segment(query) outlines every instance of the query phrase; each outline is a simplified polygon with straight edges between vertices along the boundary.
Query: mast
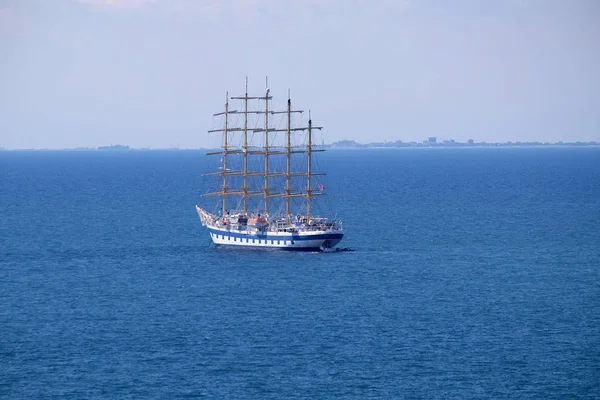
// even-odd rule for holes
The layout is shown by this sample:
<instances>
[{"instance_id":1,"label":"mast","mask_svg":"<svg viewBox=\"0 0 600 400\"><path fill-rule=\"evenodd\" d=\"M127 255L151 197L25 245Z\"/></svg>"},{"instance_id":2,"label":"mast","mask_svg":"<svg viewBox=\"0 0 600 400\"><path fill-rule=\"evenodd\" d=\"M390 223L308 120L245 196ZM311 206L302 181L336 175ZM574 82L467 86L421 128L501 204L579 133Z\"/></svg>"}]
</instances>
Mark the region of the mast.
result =
<instances>
[{"instance_id":1,"label":"mast","mask_svg":"<svg viewBox=\"0 0 600 400\"><path fill-rule=\"evenodd\" d=\"M222 215L225 216L226 214L226 210L227 203L226 205L227 198L226 194L227 190L227 179L226 181L227 175L226 173L227 169L227 144L228 122L228 117L229 113L228 104L228 92L226 93L225 116L225 127L223 137L223 182L222 187L223 191L222 208Z\"/></svg>"},{"instance_id":2,"label":"mast","mask_svg":"<svg viewBox=\"0 0 600 400\"><path fill-rule=\"evenodd\" d=\"M269 142L268 133L269 129L268 122L269 95L268 82L268 76L265 80L266 85L265 102L265 147L264 145L265 153L265 158L264 181L264 214L268 216L269 181L268 183L269 165Z\"/></svg>"},{"instance_id":3,"label":"mast","mask_svg":"<svg viewBox=\"0 0 600 400\"><path fill-rule=\"evenodd\" d=\"M223 145L220 151L205 153L209 155L220 155L222 164L220 171L216 172L203 174L203 176L218 176L222 178L220 191L205 194L201 196L222 196L222 215L227 214L227 196L241 196L243 201L243 212L248 213L248 200L252 197L262 197L264 204L264 214L269 215L269 198L286 198L286 217L290 218L292 213L291 204L291 198L307 198L307 216L310 220L312 197L320 195L313 190L311 184L312 178L325 173L312 173L312 153L326 151L322 149L315 149L313 145L312 130L321 130L322 127L313 126L310 116L308 126L298 127L292 127L291 114L304 112L292 109L290 93L288 89L288 104L286 110L276 111L269 111L270 89L267 87L264 95L253 97L248 96L248 80L246 76L246 89L243 97L229 97L227 92L226 97L225 111L213 114L213 116L225 115L225 126L221 129L211 129L209 133L218 132L223 134ZM306 172L292 172L291 160L295 153L307 153L308 166ZM265 133L263 148L259 150L251 150L248 135L248 129L254 133L261 132ZM293 149L291 135L300 131L304 132L308 131L308 145L303 149ZM286 135L286 142L281 150L272 151L269 134L284 131ZM283 114L287 114L287 126L282 129L269 126L269 114ZM282 170L270 171L270 155L283 155L286 159L286 167ZM248 128L248 118L249 114L265 114L264 127L259 128ZM264 156L264 170L250 171L248 164L249 158L255 155ZM270 188L269 178L280 177L285 178L285 186L281 193L273 193ZM293 177L307 177L307 190L294 193L292 187L292 181ZM229 135L236 132L244 132L243 145L239 147L228 146ZM229 114L244 114L244 127L230 127ZM229 155L239 155L243 154L243 167L237 170L229 164ZM248 185L248 177L263 177L263 187L251 190ZM265 109L249 110L248 101L252 99L265 100ZM244 100L244 111L233 110L229 107L229 99L236 100ZM241 188L230 188L228 176L242 176Z\"/></svg>"},{"instance_id":4,"label":"mast","mask_svg":"<svg viewBox=\"0 0 600 400\"><path fill-rule=\"evenodd\" d=\"M290 93L288 89L287 115L287 143L286 156L287 160L286 177L286 216L289 221L290 218L290 204L291 200L290 196L291 192L291 130L291 102Z\"/></svg>"},{"instance_id":5,"label":"mast","mask_svg":"<svg viewBox=\"0 0 600 400\"><path fill-rule=\"evenodd\" d=\"M308 144L307 153L308 157L307 176L307 222L310 222L311 202L312 191L311 188L311 175L312 141L312 122L310 114L310 110L309 110L308 133Z\"/></svg>"},{"instance_id":6,"label":"mast","mask_svg":"<svg viewBox=\"0 0 600 400\"><path fill-rule=\"evenodd\" d=\"M247 136L248 114L248 79L246 76L246 85L244 101L245 106L244 113L244 134L243 157L244 157L243 162L243 213L247 214L247 159L248 154L247 153L248 147Z\"/></svg>"}]
</instances>

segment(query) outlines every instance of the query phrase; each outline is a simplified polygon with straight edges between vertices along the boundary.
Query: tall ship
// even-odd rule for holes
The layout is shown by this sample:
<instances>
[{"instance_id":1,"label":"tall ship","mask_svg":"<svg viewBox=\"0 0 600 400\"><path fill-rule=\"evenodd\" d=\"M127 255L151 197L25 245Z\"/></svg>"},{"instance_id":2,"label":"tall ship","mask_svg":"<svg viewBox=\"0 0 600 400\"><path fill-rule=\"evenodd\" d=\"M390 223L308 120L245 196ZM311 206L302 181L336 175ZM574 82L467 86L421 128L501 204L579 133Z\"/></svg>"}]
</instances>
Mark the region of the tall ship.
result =
<instances>
[{"instance_id":1,"label":"tall ship","mask_svg":"<svg viewBox=\"0 0 600 400\"><path fill-rule=\"evenodd\" d=\"M218 199L212 210L195 205L202 224L206 227L215 245L246 248L317 251L331 249L342 240L344 233L342 222L336 218L328 218L318 213L318 205L325 194L325 188L319 179L325 174L317 170L315 154L325 150L315 143L315 134L323 127L313 126L309 111L308 123L296 124L296 119L302 119L303 111L292 109L292 103L288 92L287 108L280 110L271 110L272 97L267 83L263 96L248 96L248 79L244 96L230 97L227 92L224 110L213 115L221 121L218 129L208 130L210 134L222 134L222 145L219 151L208 152L207 155L216 157L215 171L203 175L214 180L216 190L202 195ZM239 104L241 109L235 109L230 104L230 100Z\"/></svg>"}]
</instances>

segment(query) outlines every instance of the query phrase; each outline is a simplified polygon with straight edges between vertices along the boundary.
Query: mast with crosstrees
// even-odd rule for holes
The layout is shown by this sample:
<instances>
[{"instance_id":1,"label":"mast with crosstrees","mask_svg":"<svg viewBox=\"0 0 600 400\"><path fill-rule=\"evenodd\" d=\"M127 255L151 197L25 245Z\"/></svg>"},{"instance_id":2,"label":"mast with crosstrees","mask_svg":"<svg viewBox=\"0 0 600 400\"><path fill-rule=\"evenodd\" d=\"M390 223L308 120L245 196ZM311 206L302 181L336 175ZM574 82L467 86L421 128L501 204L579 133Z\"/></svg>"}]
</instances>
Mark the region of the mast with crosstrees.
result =
<instances>
[{"instance_id":1,"label":"mast with crosstrees","mask_svg":"<svg viewBox=\"0 0 600 400\"><path fill-rule=\"evenodd\" d=\"M312 125L312 121L309 116L308 126L300 127L292 127L292 113L303 113L303 110L293 110L288 90L287 108L283 111L273 111L269 110L270 90L266 87L264 96L249 96L246 77L246 90L244 96L227 98L224 112L214 114L214 116L225 115L224 129L212 129L209 133L219 132L223 134L222 151L208 152L207 155L222 155L223 165L220 171L206 174L204 176L222 176L221 191L208 193L203 196L222 196L222 212L224 216L227 212L227 197L237 196L242 198L242 213L248 214L248 199L260 195L263 199L263 213L269 215L269 200L275 198L285 198L285 217L289 220L292 214L291 203L292 198L302 197L306 199L306 217L309 221L311 217L311 202L313 197L321 194L313 189L311 182L313 177L326 174L312 172L312 158L314 152L324 151L324 149L314 149L312 142L312 129L323 129ZM248 118L249 114L264 115L264 127L252 129L252 133L264 133L264 139L262 150L251 150L249 143L249 137ZM293 155L306 152L308 162L306 172L293 172L291 167ZM285 170L277 171L270 170L269 159L271 155L284 155L286 163ZM292 135L299 132L308 132L308 142L304 149L292 146ZM285 132L285 144L282 150L277 150L270 142L270 133ZM282 129L270 126L269 115L283 114L287 114L286 127ZM248 164L250 156L264 156L264 165L262 171L250 171ZM228 161L228 155L243 154L243 165L241 170L230 169ZM272 192L269 179L275 177L285 177L285 184L281 193ZM292 181L293 177L306 177L307 184L305 189L298 192L293 192ZM243 114L244 118L244 127L230 127L230 115ZM238 132L243 132L243 144L239 147L232 146L230 142L230 136ZM248 110L248 100L254 100L265 101L264 110ZM247 178L259 176L263 178L262 188L251 189ZM229 99L244 101L244 111L231 110L229 106ZM242 176L242 182L239 188L233 188L227 178L232 176Z\"/></svg>"},{"instance_id":2,"label":"mast with crosstrees","mask_svg":"<svg viewBox=\"0 0 600 400\"><path fill-rule=\"evenodd\" d=\"M291 215L290 206L291 198L289 197L291 193L291 131L290 133L291 125L291 96L288 90L287 113L287 135L286 158L286 186L285 190L286 194L286 218L290 219Z\"/></svg>"},{"instance_id":3,"label":"mast with crosstrees","mask_svg":"<svg viewBox=\"0 0 600 400\"><path fill-rule=\"evenodd\" d=\"M268 78L265 78L266 93L265 94L265 127L264 164L265 162L264 171L264 214L267 215L269 214L268 204L269 198L269 124L269 97Z\"/></svg>"},{"instance_id":4,"label":"mast with crosstrees","mask_svg":"<svg viewBox=\"0 0 600 400\"><path fill-rule=\"evenodd\" d=\"M248 78L246 77L245 93L244 100L244 133L243 156L244 157L243 164L243 185L242 189L243 193L243 213L247 215L247 200L248 194L247 179L248 143Z\"/></svg>"},{"instance_id":5,"label":"mast with crosstrees","mask_svg":"<svg viewBox=\"0 0 600 400\"><path fill-rule=\"evenodd\" d=\"M310 220L312 192L311 183L312 161L312 121L309 110L308 133L308 145L307 150L308 154L307 161L308 159L307 174L307 186L306 190L307 198L307 213L306 217L309 222Z\"/></svg>"},{"instance_id":6,"label":"mast with crosstrees","mask_svg":"<svg viewBox=\"0 0 600 400\"><path fill-rule=\"evenodd\" d=\"M226 94L225 113L225 128L223 136L223 172L227 171L227 154L228 144L227 140L228 128L229 103L228 97L228 93ZM223 178L222 189L223 193L227 193L227 174L223 173ZM227 197L225 194L222 199L222 212L224 216L227 209Z\"/></svg>"},{"instance_id":7,"label":"mast with crosstrees","mask_svg":"<svg viewBox=\"0 0 600 400\"><path fill-rule=\"evenodd\" d=\"M220 190L203 195L221 197L220 212L211 212L196 206L202 225L207 227L214 245L273 248L295 250L324 250L334 247L342 240L344 233L341 221L313 214L313 198L323 194L323 187L314 177L326 174L314 171L313 154L324 150L314 145L314 131L323 129L314 125L309 111L308 125L298 127L293 125L292 115L303 110L293 110L289 89L286 109L279 111L273 111L270 103L272 99L266 78L264 95L249 96L247 77L244 96L231 97L227 94L224 111L213 115L225 118L222 128L208 131L223 134L221 149L205 154L222 156L218 171L203 175L220 177ZM230 100L243 100L243 108L240 112L230 107ZM250 109L250 100L257 100L256 109ZM281 114L280 128L275 121L277 114Z\"/></svg>"},{"instance_id":8,"label":"mast with crosstrees","mask_svg":"<svg viewBox=\"0 0 600 400\"><path fill-rule=\"evenodd\" d=\"M286 208L285 215L288 220L291 216L291 208L292 188L291 179L294 175L291 170L291 160L293 152L291 142L292 133L291 118L292 113L303 113L303 110L292 110L290 92L288 89L287 111L279 111L271 112L271 114L287 114L286 137L285 156L286 154L286 165L285 176L286 182L283 196L286 201Z\"/></svg>"}]
</instances>

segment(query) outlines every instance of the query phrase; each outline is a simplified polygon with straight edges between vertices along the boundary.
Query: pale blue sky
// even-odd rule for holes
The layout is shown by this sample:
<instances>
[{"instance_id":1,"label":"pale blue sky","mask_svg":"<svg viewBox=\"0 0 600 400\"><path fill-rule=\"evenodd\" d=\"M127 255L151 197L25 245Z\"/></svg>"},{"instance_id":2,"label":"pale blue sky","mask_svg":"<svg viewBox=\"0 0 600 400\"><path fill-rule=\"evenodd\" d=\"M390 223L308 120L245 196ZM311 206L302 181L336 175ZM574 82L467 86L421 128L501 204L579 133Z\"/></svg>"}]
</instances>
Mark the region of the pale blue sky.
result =
<instances>
[{"instance_id":1,"label":"pale blue sky","mask_svg":"<svg viewBox=\"0 0 600 400\"><path fill-rule=\"evenodd\" d=\"M429 136L458 140L493 141L537 140L542 141L600 141L600 1L592 0L297 0L0 0L0 148L52 148L93 147L112 144L159 148L176 146L182 148L210 147L219 143L205 132L214 126L212 114L221 110L226 92L241 96L246 75L250 78L250 92L262 93L266 74L277 108L284 108L289 87L295 107L311 109L314 122L325 127L323 133L326 143L347 138L363 142L391 140L420 141Z\"/></svg>"}]
</instances>

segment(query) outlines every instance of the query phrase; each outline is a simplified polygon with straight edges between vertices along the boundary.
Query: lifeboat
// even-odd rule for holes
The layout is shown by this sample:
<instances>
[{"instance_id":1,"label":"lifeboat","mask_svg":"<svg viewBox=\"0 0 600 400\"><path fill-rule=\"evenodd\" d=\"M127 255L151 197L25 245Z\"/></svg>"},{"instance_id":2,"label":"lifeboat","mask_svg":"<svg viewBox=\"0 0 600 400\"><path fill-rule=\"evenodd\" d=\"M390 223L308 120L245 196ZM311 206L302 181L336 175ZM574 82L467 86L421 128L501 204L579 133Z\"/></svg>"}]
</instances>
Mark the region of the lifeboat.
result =
<instances>
[{"instance_id":1,"label":"lifeboat","mask_svg":"<svg viewBox=\"0 0 600 400\"><path fill-rule=\"evenodd\" d=\"M267 222L266 218L262 217L258 217L256 218L249 218L248 220L248 224L249 226L262 227L268 226L268 222Z\"/></svg>"}]
</instances>

